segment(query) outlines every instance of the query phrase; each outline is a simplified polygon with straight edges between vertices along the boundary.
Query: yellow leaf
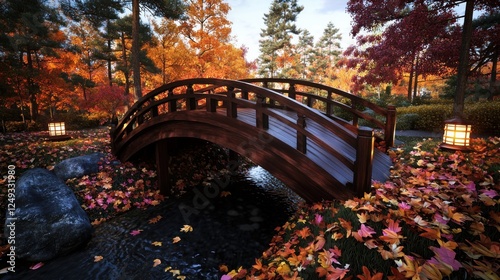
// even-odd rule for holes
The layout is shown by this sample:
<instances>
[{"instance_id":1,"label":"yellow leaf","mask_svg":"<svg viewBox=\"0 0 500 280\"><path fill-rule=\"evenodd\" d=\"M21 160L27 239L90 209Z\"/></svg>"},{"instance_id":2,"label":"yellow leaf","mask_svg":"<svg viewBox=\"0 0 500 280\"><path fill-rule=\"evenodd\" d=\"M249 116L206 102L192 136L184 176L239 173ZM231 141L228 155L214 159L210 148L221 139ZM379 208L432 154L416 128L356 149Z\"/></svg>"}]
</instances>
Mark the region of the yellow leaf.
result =
<instances>
[{"instance_id":1,"label":"yellow leaf","mask_svg":"<svg viewBox=\"0 0 500 280\"><path fill-rule=\"evenodd\" d=\"M103 258L102 256L101 256L94 256L94 262L99 262L104 259Z\"/></svg>"},{"instance_id":2,"label":"yellow leaf","mask_svg":"<svg viewBox=\"0 0 500 280\"><path fill-rule=\"evenodd\" d=\"M177 236L173 238L173 243L176 243L180 241L182 239L178 236Z\"/></svg>"},{"instance_id":3,"label":"yellow leaf","mask_svg":"<svg viewBox=\"0 0 500 280\"><path fill-rule=\"evenodd\" d=\"M153 267L155 267L161 264L161 260L159 259L155 259L153 265Z\"/></svg>"},{"instance_id":4,"label":"yellow leaf","mask_svg":"<svg viewBox=\"0 0 500 280\"><path fill-rule=\"evenodd\" d=\"M166 272L167 272L173 268L170 266L167 267L163 270Z\"/></svg>"},{"instance_id":5,"label":"yellow leaf","mask_svg":"<svg viewBox=\"0 0 500 280\"><path fill-rule=\"evenodd\" d=\"M189 232L193 231L193 228L189 225L185 225L179 230L182 232Z\"/></svg>"},{"instance_id":6,"label":"yellow leaf","mask_svg":"<svg viewBox=\"0 0 500 280\"><path fill-rule=\"evenodd\" d=\"M170 272L171 272L173 276L180 275L180 270L170 270Z\"/></svg>"},{"instance_id":7,"label":"yellow leaf","mask_svg":"<svg viewBox=\"0 0 500 280\"><path fill-rule=\"evenodd\" d=\"M162 246L162 242L156 241L152 243L152 245L157 246Z\"/></svg>"},{"instance_id":8,"label":"yellow leaf","mask_svg":"<svg viewBox=\"0 0 500 280\"><path fill-rule=\"evenodd\" d=\"M282 276L288 275L291 271L289 265L285 262L284 261L279 264L277 269L275 270Z\"/></svg>"},{"instance_id":9,"label":"yellow leaf","mask_svg":"<svg viewBox=\"0 0 500 280\"><path fill-rule=\"evenodd\" d=\"M357 214L357 216L359 220L360 223L366 223L367 221L368 219L369 221L369 217L367 213L360 213L362 214Z\"/></svg>"}]
</instances>

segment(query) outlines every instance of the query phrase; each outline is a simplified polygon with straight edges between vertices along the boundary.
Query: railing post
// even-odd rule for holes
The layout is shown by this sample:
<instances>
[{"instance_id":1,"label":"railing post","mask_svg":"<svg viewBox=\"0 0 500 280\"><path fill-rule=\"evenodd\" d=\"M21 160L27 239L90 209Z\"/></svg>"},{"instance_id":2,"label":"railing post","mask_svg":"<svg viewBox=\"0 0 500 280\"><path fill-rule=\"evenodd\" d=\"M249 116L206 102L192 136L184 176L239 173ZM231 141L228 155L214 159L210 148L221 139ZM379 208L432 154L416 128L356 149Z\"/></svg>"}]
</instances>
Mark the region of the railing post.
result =
<instances>
[{"instance_id":1,"label":"railing post","mask_svg":"<svg viewBox=\"0 0 500 280\"><path fill-rule=\"evenodd\" d=\"M235 96L234 87L229 87L228 85L227 90L227 96L228 100L227 105L227 116L233 118L237 118L237 104L233 102L233 99L235 99Z\"/></svg>"},{"instance_id":2,"label":"railing post","mask_svg":"<svg viewBox=\"0 0 500 280\"><path fill-rule=\"evenodd\" d=\"M353 182L355 190L355 194L358 196L363 196L365 192L370 192L371 184L371 180L373 164L374 146L374 133L372 129L365 127L358 128L358 133L356 151L356 161L354 167L354 175Z\"/></svg>"},{"instance_id":3,"label":"railing post","mask_svg":"<svg viewBox=\"0 0 500 280\"><path fill-rule=\"evenodd\" d=\"M297 150L305 154L306 154L307 150L307 138L305 134L303 134L298 128L297 133ZM297 122L297 126L298 124L299 128L305 128L306 126L306 119L305 115L298 115Z\"/></svg>"},{"instance_id":4,"label":"railing post","mask_svg":"<svg viewBox=\"0 0 500 280\"><path fill-rule=\"evenodd\" d=\"M256 125L258 128L267 129L269 128L269 116L263 113L263 109L265 102L265 96L257 95L256 100Z\"/></svg>"},{"instance_id":5,"label":"railing post","mask_svg":"<svg viewBox=\"0 0 500 280\"><path fill-rule=\"evenodd\" d=\"M186 90L187 98L186 102L187 107L187 110L196 110L196 100L194 96L194 94L193 85L191 84L187 86L187 92Z\"/></svg>"},{"instance_id":6,"label":"railing post","mask_svg":"<svg viewBox=\"0 0 500 280\"><path fill-rule=\"evenodd\" d=\"M387 112L386 122L385 135L384 134L386 146L386 148L394 146L395 137L396 123L396 107L393 105L388 105Z\"/></svg>"}]
</instances>

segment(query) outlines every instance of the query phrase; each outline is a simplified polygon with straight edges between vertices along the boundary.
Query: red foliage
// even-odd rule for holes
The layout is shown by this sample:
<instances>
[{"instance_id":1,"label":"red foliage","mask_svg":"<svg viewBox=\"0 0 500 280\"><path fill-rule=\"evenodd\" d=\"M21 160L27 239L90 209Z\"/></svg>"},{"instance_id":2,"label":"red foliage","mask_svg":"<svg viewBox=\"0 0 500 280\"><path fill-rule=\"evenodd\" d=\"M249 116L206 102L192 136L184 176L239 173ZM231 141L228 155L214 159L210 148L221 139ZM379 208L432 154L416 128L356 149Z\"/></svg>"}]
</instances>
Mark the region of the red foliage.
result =
<instances>
[{"instance_id":1,"label":"red foliage","mask_svg":"<svg viewBox=\"0 0 500 280\"><path fill-rule=\"evenodd\" d=\"M89 97L87 106L89 110L93 112L102 113L106 114L110 119L120 113L120 109L122 109L126 106L128 102L128 98L124 94L124 90L122 87L114 86L100 86L95 92L91 93Z\"/></svg>"}]
</instances>

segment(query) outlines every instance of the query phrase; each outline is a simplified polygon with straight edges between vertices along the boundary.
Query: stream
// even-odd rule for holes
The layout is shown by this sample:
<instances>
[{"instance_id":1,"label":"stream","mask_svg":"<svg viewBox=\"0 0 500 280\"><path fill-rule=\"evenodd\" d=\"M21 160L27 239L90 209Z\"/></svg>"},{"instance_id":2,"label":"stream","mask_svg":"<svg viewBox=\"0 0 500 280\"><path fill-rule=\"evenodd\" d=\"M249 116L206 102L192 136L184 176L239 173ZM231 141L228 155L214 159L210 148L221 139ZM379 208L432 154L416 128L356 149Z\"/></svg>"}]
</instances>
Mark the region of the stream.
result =
<instances>
[{"instance_id":1,"label":"stream","mask_svg":"<svg viewBox=\"0 0 500 280\"><path fill-rule=\"evenodd\" d=\"M245 176L239 176L223 189L228 196L212 195L210 188L199 186L178 199L169 199L157 206L144 210L131 210L96 227L91 241L82 249L68 255L51 260L36 270L29 270L30 264L17 263L16 273L3 274L4 279L173 279L183 275L187 279L220 279L219 265L224 264L231 270L239 267L250 268L267 248L275 232L275 228L284 224L297 208L301 199L261 167L252 167ZM180 231L185 225L190 225L193 230ZM172 241L177 237L181 238L177 243ZM101 260L96 262L96 256Z\"/></svg>"}]
</instances>

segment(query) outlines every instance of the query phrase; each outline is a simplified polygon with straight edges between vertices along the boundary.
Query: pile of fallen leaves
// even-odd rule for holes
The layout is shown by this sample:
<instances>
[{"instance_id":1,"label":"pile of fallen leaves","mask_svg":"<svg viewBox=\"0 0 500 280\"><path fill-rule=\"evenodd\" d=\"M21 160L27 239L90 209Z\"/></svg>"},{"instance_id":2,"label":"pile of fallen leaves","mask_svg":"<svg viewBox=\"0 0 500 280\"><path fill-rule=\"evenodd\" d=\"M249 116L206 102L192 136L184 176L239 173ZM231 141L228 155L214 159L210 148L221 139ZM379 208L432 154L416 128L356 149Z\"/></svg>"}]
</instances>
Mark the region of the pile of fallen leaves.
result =
<instances>
[{"instance_id":1,"label":"pile of fallen leaves","mask_svg":"<svg viewBox=\"0 0 500 280\"><path fill-rule=\"evenodd\" d=\"M409 154L404 154L400 148L389 151L394 163L391 179L386 182L374 182L372 192L361 197L345 201L326 202L303 206L286 224L278 228L268 250L264 252L251 268L239 268L226 273L221 279L243 279L250 276L254 279L342 279L350 278L369 279L440 279L448 277L452 279L500 279L500 186L499 182L500 158L500 138L473 139L471 152L448 152L439 150L437 146L431 151L421 151L422 142Z\"/></svg>"},{"instance_id":2,"label":"pile of fallen leaves","mask_svg":"<svg viewBox=\"0 0 500 280\"><path fill-rule=\"evenodd\" d=\"M69 179L65 183L73 189L82 207L88 214L92 224L96 225L123 212L136 208L142 209L151 206L157 205L166 198L159 193L156 178L156 168L150 161L144 160L133 162L121 162L114 157L111 152L109 131L108 127L81 131L70 131L71 140L58 142L49 141L47 132L16 133L0 134L0 170L7 175L8 165L14 165L17 179L28 169L39 167L51 170L58 163L65 159L91 153L100 152L104 154L104 158L99 164L99 172L79 178ZM191 147L180 148L190 151L180 151L177 156L173 158L170 166L174 185L171 195L179 195L186 191L187 187L202 184L226 172L227 158L226 151L219 147L203 142ZM7 188L1 188L0 193L0 216L2 225L5 218ZM0 178L0 183L4 185L5 178Z\"/></svg>"}]
</instances>

